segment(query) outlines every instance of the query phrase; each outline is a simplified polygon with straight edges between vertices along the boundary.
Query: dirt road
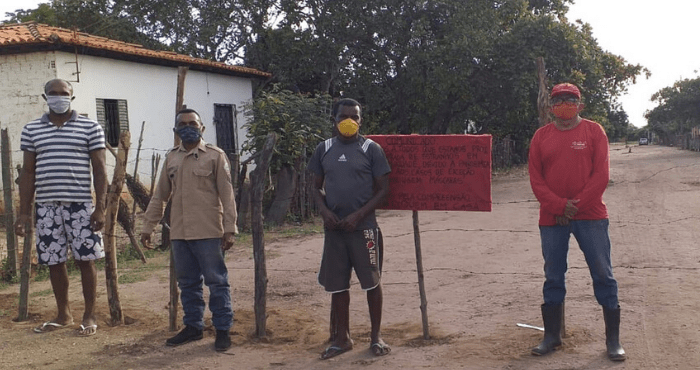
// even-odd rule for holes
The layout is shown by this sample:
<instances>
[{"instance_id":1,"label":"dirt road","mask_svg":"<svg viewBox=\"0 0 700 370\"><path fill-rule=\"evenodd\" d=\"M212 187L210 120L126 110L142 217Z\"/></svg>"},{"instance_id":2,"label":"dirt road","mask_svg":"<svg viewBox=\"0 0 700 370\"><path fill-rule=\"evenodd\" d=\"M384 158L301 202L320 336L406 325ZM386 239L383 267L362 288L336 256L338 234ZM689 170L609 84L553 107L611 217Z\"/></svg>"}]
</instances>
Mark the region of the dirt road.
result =
<instances>
[{"instance_id":1,"label":"dirt road","mask_svg":"<svg viewBox=\"0 0 700 370\"><path fill-rule=\"evenodd\" d=\"M46 334L33 334L30 328L53 317L55 306L48 282L33 283L30 310L33 322L13 323L17 308L17 285L0 291L0 369L386 369L700 369L700 154L657 146L634 147L631 154L620 145L611 150L611 182L604 199L609 206L614 270L619 283L622 311L621 340L629 356L625 363L611 363L605 356L603 313L594 298L590 278L582 255L572 237L566 306L567 333L562 350L541 358L531 356L528 350L542 338L539 331L516 326L517 322L541 326L540 310L543 277L537 225L538 203L534 200L525 170L493 177L493 213L420 212L420 218L431 340L423 340L416 274L411 212L381 211L379 221L385 235L386 255L383 279L385 299L383 335L394 351L382 359L373 357L368 350L369 322L364 294L355 283L351 292L351 329L356 349L326 362L316 359L327 339L329 298L314 281L323 240L320 234L268 243L268 341L256 342L249 337L253 329L253 262L250 247L240 246L227 256L235 303L234 347L223 355L213 352L213 331L208 329L203 340L176 348L166 348L163 341L173 333L167 332L168 279L164 256L150 260L147 281L120 284L121 304L132 325L108 327L107 295L101 282L98 300L100 324L96 337L78 338L70 328ZM76 318L82 313L79 278L71 279L71 301Z\"/></svg>"}]
</instances>

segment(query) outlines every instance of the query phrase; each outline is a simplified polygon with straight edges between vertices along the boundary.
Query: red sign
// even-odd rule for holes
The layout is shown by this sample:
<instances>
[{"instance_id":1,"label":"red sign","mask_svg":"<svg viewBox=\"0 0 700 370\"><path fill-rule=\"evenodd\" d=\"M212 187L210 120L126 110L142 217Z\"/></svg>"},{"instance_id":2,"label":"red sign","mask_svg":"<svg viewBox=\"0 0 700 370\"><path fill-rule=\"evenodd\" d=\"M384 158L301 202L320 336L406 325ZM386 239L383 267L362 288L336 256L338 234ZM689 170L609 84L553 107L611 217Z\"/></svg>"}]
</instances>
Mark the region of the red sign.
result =
<instances>
[{"instance_id":1,"label":"red sign","mask_svg":"<svg viewBox=\"0 0 700 370\"><path fill-rule=\"evenodd\" d=\"M376 142L383 148L392 170L389 175L390 185L390 195L382 209L405 210L491 211L491 135L368 135L367 137Z\"/></svg>"}]
</instances>

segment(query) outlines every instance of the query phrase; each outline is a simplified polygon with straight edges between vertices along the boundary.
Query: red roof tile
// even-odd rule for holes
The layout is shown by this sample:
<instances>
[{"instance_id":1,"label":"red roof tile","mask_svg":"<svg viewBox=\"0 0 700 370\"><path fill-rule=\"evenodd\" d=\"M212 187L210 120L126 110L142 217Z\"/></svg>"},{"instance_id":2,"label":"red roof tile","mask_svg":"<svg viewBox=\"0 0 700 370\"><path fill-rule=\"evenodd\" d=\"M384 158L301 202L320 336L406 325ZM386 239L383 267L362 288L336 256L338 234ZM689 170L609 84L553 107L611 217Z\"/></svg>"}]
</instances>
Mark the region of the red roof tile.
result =
<instances>
[{"instance_id":1,"label":"red roof tile","mask_svg":"<svg viewBox=\"0 0 700 370\"><path fill-rule=\"evenodd\" d=\"M89 54L95 54L95 52L106 52L107 57L117 57L121 59L135 59L146 63L189 66L194 69L202 69L227 74L246 75L252 77L270 77L272 74L251 68L231 65L193 57L168 51L159 51L147 49L140 45L115 40L33 22L28 23L0 25L0 54L6 47L30 47L34 50L41 50L42 46L51 49L69 46L71 51L75 46L81 46L80 50Z\"/></svg>"}]
</instances>

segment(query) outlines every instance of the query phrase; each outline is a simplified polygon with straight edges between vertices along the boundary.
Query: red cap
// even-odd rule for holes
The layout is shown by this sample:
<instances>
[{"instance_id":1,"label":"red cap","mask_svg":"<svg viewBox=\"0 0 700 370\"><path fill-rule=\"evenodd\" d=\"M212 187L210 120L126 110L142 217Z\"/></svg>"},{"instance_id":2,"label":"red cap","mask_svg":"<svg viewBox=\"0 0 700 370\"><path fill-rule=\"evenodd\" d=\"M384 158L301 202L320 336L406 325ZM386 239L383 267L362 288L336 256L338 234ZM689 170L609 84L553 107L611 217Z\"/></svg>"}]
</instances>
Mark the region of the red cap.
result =
<instances>
[{"instance_id":1,"label":"red cap","mask_svg":"<svg viewBox=\"0 0 700 370\"><path fill-rule=\"evenodd\" d=\"M552 90L550 96L553 97L557 95L564 94L566 93L574 95L578 98L580 99L581 98L581 94L579 90L575 85L568 83L564 83L556 85L555 85Z\"/></svg>"}]
</instances>

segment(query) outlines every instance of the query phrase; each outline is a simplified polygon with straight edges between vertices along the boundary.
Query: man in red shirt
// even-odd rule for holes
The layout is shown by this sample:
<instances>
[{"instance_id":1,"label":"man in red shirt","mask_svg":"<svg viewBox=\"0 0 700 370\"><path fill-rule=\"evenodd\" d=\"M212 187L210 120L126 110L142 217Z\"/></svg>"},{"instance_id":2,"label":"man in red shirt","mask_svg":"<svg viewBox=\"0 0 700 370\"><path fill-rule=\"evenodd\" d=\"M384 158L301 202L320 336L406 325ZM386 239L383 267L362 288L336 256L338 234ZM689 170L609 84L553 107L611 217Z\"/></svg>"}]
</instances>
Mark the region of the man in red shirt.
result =
<instances>
[{"instance_id":1,"label":"man in red shirt","mask_svg":"<svg viewBox=\"0 0 700 370\"><path fill-rule=\"evenodd\" d=\"M625 352L619 342L620 309L618 302L618 285L613 276L610 253L611 247L608 231L609 223L607 209L602 197L609 180L609 155L608 140L604 130L598 123L580 117L579 113L583 108L580 91L574 84L564 83L554 86L551 93L552 112L555 117L554 121L537 130L532 140L529 155L529 174L533 192L540 203L539 227L544 260L545 280L543 289L544 303L541 307L545 330L544 340L532 350L532 355L545 355L561 345L561 326L565 293L565 277L570 234L574 235L586 259L593 282L595 297L603 307L606 330L607 353L610 359L616 361L625 360Z\"/></svg>"}]
</instances>

